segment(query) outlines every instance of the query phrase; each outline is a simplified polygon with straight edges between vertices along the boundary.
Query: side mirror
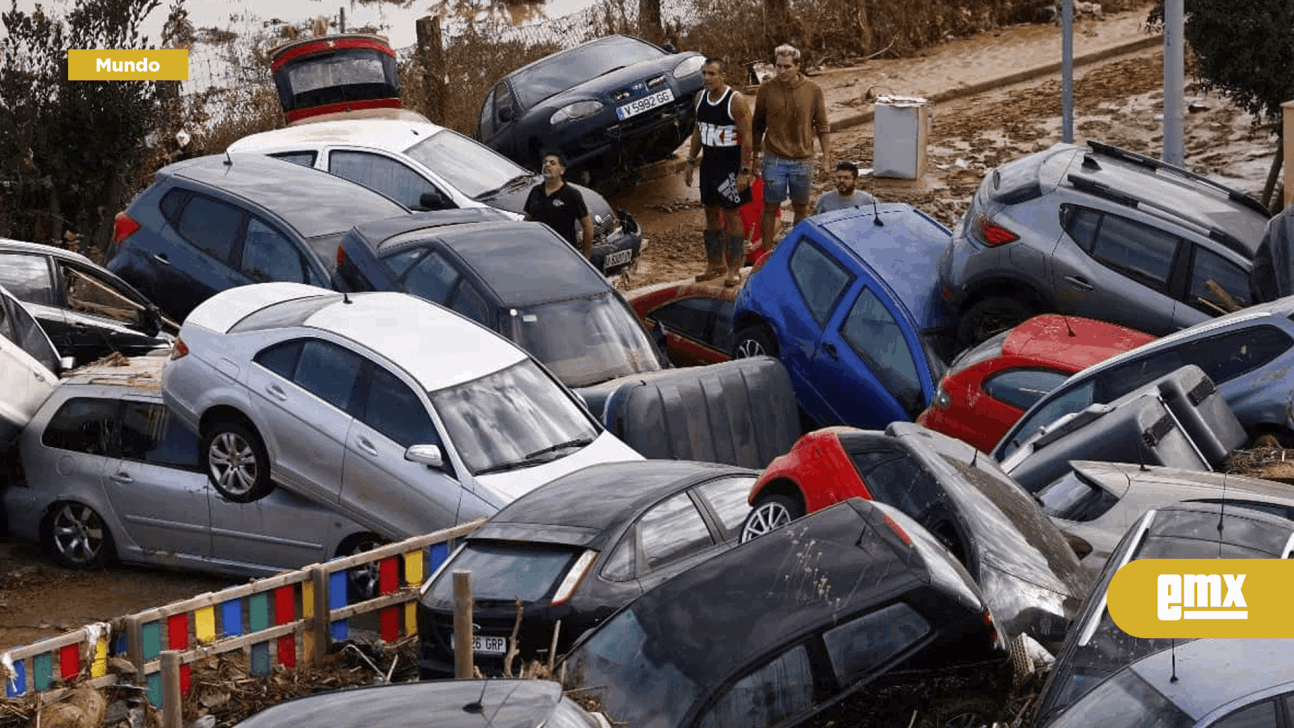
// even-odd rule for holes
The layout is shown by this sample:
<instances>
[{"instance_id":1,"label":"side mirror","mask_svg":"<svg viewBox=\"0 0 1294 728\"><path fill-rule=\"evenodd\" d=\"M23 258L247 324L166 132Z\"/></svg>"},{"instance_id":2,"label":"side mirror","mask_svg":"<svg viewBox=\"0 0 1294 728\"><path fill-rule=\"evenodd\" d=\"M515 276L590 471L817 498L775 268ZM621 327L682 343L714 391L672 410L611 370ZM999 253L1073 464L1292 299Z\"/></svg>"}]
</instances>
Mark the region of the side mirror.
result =
<instances>
[{"instance_id":1,"label":"side mirror","mask_svg":"<svg viewBox=\"0 0 1294 728\"><path fill-rule=\"evenodd\" d=\"M140 322L142 333L151 337L157 336L161 328L161 316L158 307L151 303L140 312Z\"/></svg>"},{"instance_id":2,"label":"side mirror","mask_svg":"<svg viewBox=\"0 0 1294 728\"><path fill-rule=\"evenodd\" d=\"M423 464L431 468L439 469L443 469L444 465L444 459L440 446L432 444L420 444L410 446L405 453L405 459L412 462Z\"/></svg>"},{"instance_id":3,"label":"side mirror","mask_svg":"<svg viewBox=\"0 0 1294 728\"><path fill-rule=\"evenodd\" d=\"M420 195L419 204L419 209L427 211L451 209L455 207L451 200L442 192L438 190L434 190L429 192L425 192Z\"/></svg>"},{"instance_id":4,"label":"side mirror","mask_svg":"<svg viewBox=\"0 0 1294 728\"><path fill-rule=\"evenodd\" d=\"M674 44L672 40L666 40L662 47L666 51L671 54L678 53L677 47Z\"/></svg>"},{"instance_id":5,"label":"side mirror","mask_svg":"<svg viewBox=\"0 0 1294 728\"><path fill-rule=\"evenodd\" d=\"M504 106L499 109L497 113L497 117L500 123L507 123L513 121L516 117L515 110L510 106Z\"/></svg>"},{"instance_id":6,"label":"side mirror","mask_svg":"<svg viewBox=\"0 0 1294 728\"><path fill-rule=\"evenodd\" d=\"M60 357L59 362L60 372L71 370L75 365L75 361L74 357L68 356Z\"/></svg>"}]
</instances>

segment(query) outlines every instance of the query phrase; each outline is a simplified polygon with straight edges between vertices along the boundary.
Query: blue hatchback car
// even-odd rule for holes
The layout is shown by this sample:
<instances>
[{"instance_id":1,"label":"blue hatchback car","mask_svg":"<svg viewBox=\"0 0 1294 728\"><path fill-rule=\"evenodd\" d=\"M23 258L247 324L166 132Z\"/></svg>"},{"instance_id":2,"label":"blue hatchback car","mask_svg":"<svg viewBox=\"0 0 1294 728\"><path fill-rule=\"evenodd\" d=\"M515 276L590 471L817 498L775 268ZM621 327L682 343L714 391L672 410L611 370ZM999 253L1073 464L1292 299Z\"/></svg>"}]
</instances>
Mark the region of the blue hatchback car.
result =
<instances>
[{"instance_id":1,"label":"blue hatchback car","mask_svg":"<svg viewBox=\"0 0 1294 728\"><path fill-rule=\"evenodd\" d=\"M931 402L951 351L956 322L936 291L937 262L950 243L950 230L909 204L890 203L817 215L800 222L756 268L738 294L734 312L734 354L737 358L765 354L779 357L790 372L801 411L815 425L845 424L867 429L882 429L892 421L911 421Z\"/></svg>"}]
</instances>

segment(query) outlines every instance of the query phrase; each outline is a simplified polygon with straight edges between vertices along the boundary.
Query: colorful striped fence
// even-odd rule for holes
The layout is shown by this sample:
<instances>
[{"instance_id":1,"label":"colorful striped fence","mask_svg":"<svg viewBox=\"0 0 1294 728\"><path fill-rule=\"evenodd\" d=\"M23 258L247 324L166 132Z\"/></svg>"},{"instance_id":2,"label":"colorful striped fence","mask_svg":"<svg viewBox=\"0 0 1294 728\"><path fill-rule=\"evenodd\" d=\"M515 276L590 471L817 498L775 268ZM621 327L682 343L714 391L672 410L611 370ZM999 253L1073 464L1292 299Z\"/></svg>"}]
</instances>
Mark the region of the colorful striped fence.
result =
<instances>
[{"instance_id":1,"label":"colorful striped fence","mask_svg":"<svg viewBox=\"0 0 1294 728\"><path fill-rule=\"evenodd\" d=\"M117 683L117 675L108 673L108 658L122 656L132 663L154 706L164 708L164 682L172 679L171 693L185 696L190 690L190 663L206 656L237 650L247 651L252 675L269 676L275 663L289 669L318 661L326 653L331 641L347 639L351 617L378 611L381 639L390 642L416 633L417 589L425 578L448 559L452 541L479 529L485 518L361 553L158 607L0 653L0 676L4 676L6 697L20 697L34 691L45 701L57 700L67 688L54 688L55 683L102 687ZM377 565L377 596L349 604L348 583L350 573ZM176 675L164 675L162 653L167 650L180 653Z\"/></svg>"}]
</instances>

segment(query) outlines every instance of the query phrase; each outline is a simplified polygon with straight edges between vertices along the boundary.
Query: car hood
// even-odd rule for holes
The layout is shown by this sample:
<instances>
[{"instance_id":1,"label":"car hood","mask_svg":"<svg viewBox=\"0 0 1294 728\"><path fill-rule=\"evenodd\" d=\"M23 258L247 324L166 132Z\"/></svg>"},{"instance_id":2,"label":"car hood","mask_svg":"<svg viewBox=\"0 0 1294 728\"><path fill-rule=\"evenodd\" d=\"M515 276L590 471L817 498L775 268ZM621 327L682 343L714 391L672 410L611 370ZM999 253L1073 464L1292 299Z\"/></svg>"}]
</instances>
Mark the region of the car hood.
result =
<instances>
[{"instance_id":1,"label":"car hood","mask_svg":"<svg viewBox=\"0 0 1294 728\"><path fill-rule=\"evenodd\" d=\"M479 476L475 476L477 482L505 502L509 502L530 491L559 477L593 464L631 460L644 460L643 456L630 448L608 431L604 431L593 443L565 457L531 467Z\"/></svg>"},{"instance_id":2,"label":"car hood","mask_svg":"<svg viewBox=\"0 0 1294 728\"><path fill-rule=\"evenodd\" d=\"M533 184L531 185L513 185L492 195L482 197L477 200L486 203L493 207L520 214L524 214L524 206ZM568 181L567 184L580 192L596 226L601 217L611 214L612 208L604 197L592 189ZM533 181L535 185L542 182L542 176L534 175Z\"/></svg>"},{"instance_id":3,"label":"car hood","mask_svg":"<svg viewBox=\"0 0 1294 728\"><path fill-rule=\"evenodd\" d=\"M533 109L559 109L568 104L589 99L599 100L609 105L613 104L610 98L611 93L658 74L665 74L667 86L673 88L677 99L681 90L686 90L682 82L690 80L699 89L701 84L699 74L692 78L675 79L672 74L673 69L691 53L641 61L635 64L594 78L555 94L537 103L529 113L533 113Z\"/></svg>"}]
</instances>

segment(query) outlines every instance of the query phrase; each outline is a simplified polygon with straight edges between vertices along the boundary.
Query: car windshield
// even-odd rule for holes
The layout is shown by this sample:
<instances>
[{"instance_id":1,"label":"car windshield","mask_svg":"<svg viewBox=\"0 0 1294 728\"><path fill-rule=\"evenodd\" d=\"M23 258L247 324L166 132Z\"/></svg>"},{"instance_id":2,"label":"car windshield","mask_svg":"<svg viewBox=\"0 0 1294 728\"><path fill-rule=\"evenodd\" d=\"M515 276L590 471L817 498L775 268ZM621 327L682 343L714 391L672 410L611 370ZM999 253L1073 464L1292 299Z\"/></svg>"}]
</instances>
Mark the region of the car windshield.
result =
<instances>
[{"instance_id":1,"label":"car windshield","mask_svg":"<svg viewBox=\"0 0 1294 728\"><path fill-rule=\"evenodd\" d=\"M500 600L510 602L518 598L527 603L534 602L550 594L578 554L575 548L544 544L471 541L457 554L449 568L442 569L440 575L424 597L423 603L430 607L451 608L454 601L452 571L466 570L472 573L472 597L478 601Z\"/></svg>"},{"instance_id":2,"label":"car windshield","mask_svg":"<svg viewBox=\"0 0 1294 728\"><path fill-rule=\"evenodd\" d=\"M1011 332L1007 330L999 333L985 340L979 344L959 354L952 362L948 370L949 375L960 372L974 365L997 357L1001 355L1004 343Z\"/></svg>"},{"instance_id":3,"label":"car windshield","mask_svg":"<svg viewBox=\"0 0 1294 728\"><path fill-rule=\"evenodd\" d=\"M618 725L639 726L643 728L673 728L679 725L698 697L700 687L671 660L667 640L649 640L635 611L631 606L601 626L570 658L575 681L601 700L603 712Z\"/></svg>"},{"instance_id":4,"label":"car windshield","mask_svg":"<svg viewBox=\"0 0 1294 728\"><path fill-rule=\"evenodd\" d=\"M1193 720L1130 669L1124 671L1099 685L1081 701L1071 707L1050 724L1050 728L1073 728L1093 726L1108 728L1185 728L1194 724Z\"/></svg>"},{"instance_id":5,"label":"car windshield","mask_svg":"<svg viewBox=\"0 0 1294 728\"><path fill-rule=\"evenodd\" d=\"M1118 502L1118 497L1092 482L1076 470L1070 470L1060 478L1045 487L1037 493L1038 501L1048 515L1060 519L1084 522L1094 520L1104 514Z\"/></svg>"},{"instance_id":6,"label":"car windshield","mask_svg":"<svg viewBox=\"0 0 1294 728\"><path fill-rule=\"evenodd\" d=\"M476 198L504 186L520 177L532 178L532 173L491 149L456 132L443 129L405 151L407 155L444 178L450 185L469 197Z\"/></svg>"},{"instance_id":7,"label":"car windshield","mask_svg":"<svg viewBox=\"0 0 1294 728\"><path fill-rule=\"evenodd\" d=\"M443 421L449 437L468 470L477 475L541 464L568 454L570 449L591 443L601 433L572 396L529 358L507 368L481 378L429 393L433 405Z\"/></svg>"},{"instance_id":8,"label":"car windshield","mask_svg":"<svg viewBox=\"0 0 1294 728\"><path fill-rule=\"evenodd\" d=\"M660 370L661 366L652 343L630 308L609 291L598 295L535 306L512 309L508 318L509 337L539 360L569 387L583 387L623 376Z\"/></svg>"},{"instance_id":9,"label":"car windshield","mask_svg":"<svg viewBox=\"0 0 1294 728\"><path fill-rule=\"evenodd\" d=\"M512 85L522 106L527 109L560 92L617 69L648 60L661 58L664 54L658 48L638 40L621 36L613 36L542 59L534 64L517 72L512 78Z\"/></svg>"}]
</instances>

